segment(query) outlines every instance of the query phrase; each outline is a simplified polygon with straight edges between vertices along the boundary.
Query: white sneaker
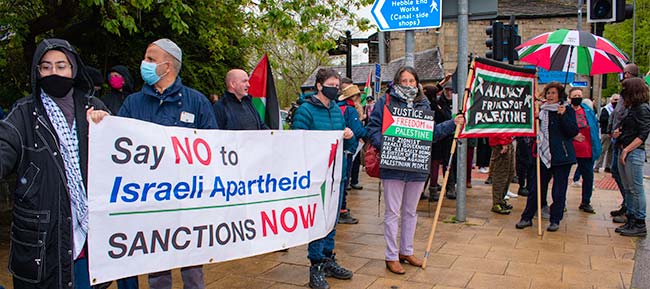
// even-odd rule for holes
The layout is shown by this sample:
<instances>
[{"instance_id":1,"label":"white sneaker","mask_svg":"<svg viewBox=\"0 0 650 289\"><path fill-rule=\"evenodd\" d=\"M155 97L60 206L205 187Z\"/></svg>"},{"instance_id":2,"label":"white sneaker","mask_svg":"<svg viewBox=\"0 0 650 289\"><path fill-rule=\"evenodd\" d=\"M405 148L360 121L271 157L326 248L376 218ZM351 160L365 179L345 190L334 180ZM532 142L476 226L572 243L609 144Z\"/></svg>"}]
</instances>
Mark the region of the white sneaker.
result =
<instances>
[{"instance_id":1,"label":"white sneaker","mask_svg":"<svg viewBox=\"0 0 650 289\"><path fill-rule=\"evenodd\" d=\"M504 197L504 200L509 200L510 198L511 197L506 194Z\"/></svg>"},{"instance_id":2,"label":"white sneaker","mask_svg":"<svg viewBox=\"0 0 650 289\"><path fill-rule=\"evenodd\" d=\"M485 167L481 167L480 169L479 167L479 172L484 174L488 174L489 172L489 168Z\"/></svg>"},{"instance_id":3,"label":"white sneaker","mask_svg":"<svg viewBox=\"0 0 650 289\"><path fill-rule=\"evenodd\" d=\"M581 187L581 183L578 181L573 181L572 184L572 186L577 187Z\"/></svg>"},{"instance_id":4,"label":"white sneaker","mask_svg":"<svg viewBox=\"0 0 650 289\"><path fill-rule=\"evenodd\" d=\"M513 193L510 191L508 191L506 195L507 196L511 198L517 198L518 196L517 194Z\"/></svg>"}]
</instances>

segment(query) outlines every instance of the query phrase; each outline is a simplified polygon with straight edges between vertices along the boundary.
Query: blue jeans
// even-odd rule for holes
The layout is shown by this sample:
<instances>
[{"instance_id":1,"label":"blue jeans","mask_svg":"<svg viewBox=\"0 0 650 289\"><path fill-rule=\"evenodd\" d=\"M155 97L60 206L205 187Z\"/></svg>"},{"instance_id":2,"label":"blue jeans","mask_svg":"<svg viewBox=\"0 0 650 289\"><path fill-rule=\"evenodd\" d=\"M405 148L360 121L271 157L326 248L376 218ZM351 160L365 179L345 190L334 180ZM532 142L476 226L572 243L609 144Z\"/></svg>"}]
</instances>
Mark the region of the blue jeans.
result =
<instances>
[{"instance_id":1,"label":"blue jeans","mask_svg":"<svg viewBox=\"0 0 650 289\"><path fill-rule=\"evenodd\" d=\"M553 223L559 224L563 217L563 211L565 207L569 173L572 165L571 164L556 166L551 166L551 168L547 168L542 164L540 169L541 185L541 191L542 203L546 198L549 183L552 177L554 182L552 189L552 196L553 202L550 208L550 221ZM526 206L520 219L529 221L533 219L537 210L537 186L533 185L527 200Z\"/></svg>"},{"instance_id":2,"label":"blue jeans","mask_svg":"<svg viewBox=\"0 0 650 289\"><path fill-rule=\"evenodd\" d=\"M616 183L623 198L623 204L626 208L627 207L626 198L626 193L619 173L618 166L619 153L619 149L615 148L616 140L617 139L612 138L611 141L611 146L614 147L614 148L612 152L612 162L610 165L611 173Z\"/></svg>"},{"instance_id":3,"label":"blue jeans","mask_svg":"<svg viewBox=\"0 0 650 289\"><path fill-rule=\"evenodd\" d=\"M318 263L322 261L325 257L329 257L332 255L335 245L334 239L336 234L336 224L337 224L343 199L343 193L345 190L345 182L341 181L339 200L337 215L334 227L330 233L323 238L317 240L311 241L308 245L308 259L313 263Z\"/></svg>"},{"instance_id":4,"label":"blue jeans","mask_svg":"<svg viewBox=\"0 0 650 289\"><path fill-rule=\"evenodd\" d=\"M137 276L133 276L131 277L124 278L116 281L118 289L139 289L138 278Z\"/></svg>"},{"instance_id":5,"label":"blue jeans","mask_svg":"<svg viewBox=\"0 0 650 289\"><path fill-rule=\"evenodd\" d=\"M593 158L577 158L577 167L576 172L579 172L583 179L582 188L582 199L581 204L590 204L591 197L593 192L594 174L593 166L594 164Z\"/></svg>"},{"instance_id":6,"label":"blue jeans","mask_svg":"<svg viewBox=\"0 0 650 289\"><path fill-rule=\"evenodd\" d=\"M91 287L89 278L88 263L88 258L81 258L74 261L74 289L90 289Z\"/></svg>"},{"instance_id":7,"label":"blue jeans","mask_svg":"<svg viewBox=\"0 0 650 289\"><path fill-rule=\"evenodd\" d=\"M574 173L573 180L574 182L578 182L580 180L581 176L581 171L579 169L575 169L577 170Z\"/></svg>"},{"instance_id":8,"label":"blue jeans","mask_svg":"<svg viewBox=\"0 0 650 289\"><path fill-rule=\"evenodd\" d=\"M624 165L619 159L618 163L620 176L627 194L626 203L628 213L636 219L645 220L646 214L646 209L645 196L643 184L643 167L645 160L645 151L638 148L627 154Z\"/></svg>"}]
</instances>

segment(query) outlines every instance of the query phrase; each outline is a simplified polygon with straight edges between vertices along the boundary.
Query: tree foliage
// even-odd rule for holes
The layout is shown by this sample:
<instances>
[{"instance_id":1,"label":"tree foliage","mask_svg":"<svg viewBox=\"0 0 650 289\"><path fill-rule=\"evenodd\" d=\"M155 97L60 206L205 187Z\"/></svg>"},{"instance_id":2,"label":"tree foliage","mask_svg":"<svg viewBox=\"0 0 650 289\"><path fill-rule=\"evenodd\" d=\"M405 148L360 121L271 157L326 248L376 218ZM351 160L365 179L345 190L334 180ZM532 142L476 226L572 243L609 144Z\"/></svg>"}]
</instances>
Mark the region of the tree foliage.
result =
<instances>
[{"instance_id":1,"label":"tree foliage","mask_svg":"<svg viewBox=\"0 0 650 289\"><path fill-rule=\"evenodd\" d=\"M139 65L148 43L163 37L173 39L183 50L183 67L180 74L185 84L193 87L206 94L221 94L224 88L223 79L228 69L243 68L249 71L263 53L269 53L275 67L279 67L278 83L288 90L296 89L297 78L309 76L305 69L297 70L292 74L285 67L289 61L296 66L308 59L322 59L324 51L333 47L336 38L345 25L355 25L360 29L368 29L368 19L358 19L349 9L369 4L373 0L219 0L4 0L0 0L0 79L4 85L0 89L0 105L6 107L18 98L29 93L29 67L34 49L42 38L56 37L66 39L76 47L87 65L96 67L105 73L114 65L123 64L129 68L135 79L139 79Z\"/></svg>"}]
</instances>

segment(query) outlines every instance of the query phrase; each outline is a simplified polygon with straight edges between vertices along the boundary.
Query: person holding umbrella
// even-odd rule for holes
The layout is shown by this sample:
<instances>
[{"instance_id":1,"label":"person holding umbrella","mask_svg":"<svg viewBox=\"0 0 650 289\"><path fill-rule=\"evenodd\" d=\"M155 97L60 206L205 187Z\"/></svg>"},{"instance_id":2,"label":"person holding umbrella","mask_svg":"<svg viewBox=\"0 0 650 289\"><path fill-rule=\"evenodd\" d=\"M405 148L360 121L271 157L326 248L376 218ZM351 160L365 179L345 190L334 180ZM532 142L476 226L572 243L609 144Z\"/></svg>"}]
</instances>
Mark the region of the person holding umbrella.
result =
<instances>
[{"instance_id":1,"label":"person holding umbrella","mask_svg":"<svg viewBox=\"0 0 650 289\"><path fill-rule=\"evenodd\" d=\"M550 210L550 223L547 230L553 232L558 230L565 205L569 173L572 165L576 163L576 157L572 141L579 131L576 121L576 115L573 108L564 104L566 97L563 86L557 82L551 82L544 88L543 93L546 99L545 103L541 105L539 114L540 122L540 127L537 133L539 144L538 153L542 164L540 169L541 187L541 198L545 201L550 180L553 179L552 195L553 201ZM531 186L532 190L529 196L520 220L516 225L516 229L523 229L530 226L537 210L537 186Z\"/></svg>"}]
</instances>

